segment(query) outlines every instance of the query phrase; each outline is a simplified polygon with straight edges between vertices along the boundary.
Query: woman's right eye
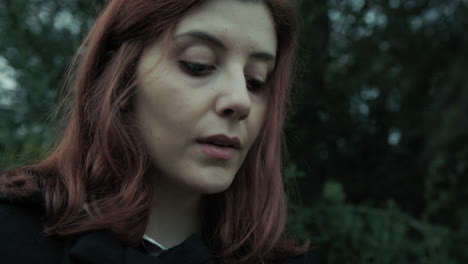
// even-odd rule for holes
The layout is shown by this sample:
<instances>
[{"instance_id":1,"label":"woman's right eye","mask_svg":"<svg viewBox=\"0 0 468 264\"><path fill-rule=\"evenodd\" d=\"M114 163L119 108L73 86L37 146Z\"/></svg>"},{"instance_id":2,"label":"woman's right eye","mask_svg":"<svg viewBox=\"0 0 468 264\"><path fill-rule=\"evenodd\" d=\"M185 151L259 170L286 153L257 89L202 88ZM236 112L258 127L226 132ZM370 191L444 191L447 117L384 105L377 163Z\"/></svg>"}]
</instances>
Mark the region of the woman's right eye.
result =
<instances>
[{"instance_id":1,"label":"woman's right eye","mask_svg":"<svg viewBox=\"0 0 468 264\"><path fill-rule=\"evenodd\" d=\"M208 74L212 71L216 69L217 68L213 65L204 64L188 62L186 61L179 61L180 64L183 70L194 76L203 76Z\"/></svg>"}]
</instances>

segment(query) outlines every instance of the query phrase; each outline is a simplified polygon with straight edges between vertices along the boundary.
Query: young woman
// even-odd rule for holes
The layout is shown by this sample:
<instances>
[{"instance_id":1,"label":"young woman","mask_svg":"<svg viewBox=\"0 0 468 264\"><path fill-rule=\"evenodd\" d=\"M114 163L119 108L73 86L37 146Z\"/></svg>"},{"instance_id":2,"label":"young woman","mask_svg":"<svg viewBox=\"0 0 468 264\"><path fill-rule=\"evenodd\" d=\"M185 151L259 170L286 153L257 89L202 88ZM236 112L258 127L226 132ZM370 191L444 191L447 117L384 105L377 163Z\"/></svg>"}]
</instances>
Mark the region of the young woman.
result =
<instances>
[{"instance_id":1,"label":"young woman","mask_svg":"<svg viewBox=\"0 0 468 264\"><path fill-rule=\"evenodd\" d=\"M294 10L289 0L110 0L77 53L73 67L66 127L57 145L48 157L36 164L4 173L0 180L0 253L1 263L313 263L306 253L307 245L299 246L285 234L286 207L281 174L281 137L289 91L297 34Z\"/></svg>"}]
</instances>

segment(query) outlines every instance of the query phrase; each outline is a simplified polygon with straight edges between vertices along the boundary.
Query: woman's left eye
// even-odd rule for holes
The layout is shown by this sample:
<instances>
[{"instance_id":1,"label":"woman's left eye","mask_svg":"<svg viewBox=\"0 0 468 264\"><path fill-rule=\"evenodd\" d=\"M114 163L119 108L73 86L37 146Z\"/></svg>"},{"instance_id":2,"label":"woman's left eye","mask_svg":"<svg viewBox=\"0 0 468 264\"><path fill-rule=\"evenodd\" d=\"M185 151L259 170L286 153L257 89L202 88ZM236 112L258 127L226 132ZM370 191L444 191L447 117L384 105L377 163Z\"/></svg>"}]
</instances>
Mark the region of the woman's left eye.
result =
<instances>
[{"instance_id":1,"label":"woman's left eye","mask_svg":"<svg viewBox=\"0 0 468 264\"><path fill-rule=\"evenodd\" d=\"M259 92L265 89L265 82L252 78L247 77L246 79L247 83L247 88L252 92Z\"/></svg>"},{"instance_id":2,"label":"woman's left eye","mask_svg":"<svg viewBox=\"0 0 468 264\"><path fill-rule=\"evenodd\" d=\"M179 61L179 63L181 66L183 70L194 76L203 76L208 74L212 71L216 69L217 68L213 65L204 64L188 62L186 61Z\"/></svg>"}]
</instances>

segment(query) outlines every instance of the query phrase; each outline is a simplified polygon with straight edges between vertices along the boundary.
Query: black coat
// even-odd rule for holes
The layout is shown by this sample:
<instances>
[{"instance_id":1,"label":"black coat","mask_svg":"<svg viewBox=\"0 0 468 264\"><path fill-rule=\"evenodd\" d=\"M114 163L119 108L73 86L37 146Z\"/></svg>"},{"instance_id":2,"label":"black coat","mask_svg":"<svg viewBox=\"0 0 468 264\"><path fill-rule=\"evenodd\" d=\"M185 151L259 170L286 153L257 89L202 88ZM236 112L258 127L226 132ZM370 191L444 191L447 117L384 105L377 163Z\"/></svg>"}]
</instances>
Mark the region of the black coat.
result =
<instances>
[{"instance_id":1,"label":"black coat","mask_svg":"<svg viewBox=\"0 0 468 264\"><path fill-rule=\"evenodd\" d=\"M18 200L12 201L6 198L4 194L0 192L0 264L7 264L60 264L124 264L128 263L145 264L175 264L179 263L190 264L214 263L211 251L198 236L194 235L190 237L181 244L166 251L157 257L147 254L143 249L136 247L126 247L118 240L113 237L110 232L104 230L85 233L77 236L60 237L56 236L44 236L42 232L43 207L39 201L42 199ZM288 260L288 264L316 264L312 257L305 255L300 257Z\"/></svg>"}]
</instances>

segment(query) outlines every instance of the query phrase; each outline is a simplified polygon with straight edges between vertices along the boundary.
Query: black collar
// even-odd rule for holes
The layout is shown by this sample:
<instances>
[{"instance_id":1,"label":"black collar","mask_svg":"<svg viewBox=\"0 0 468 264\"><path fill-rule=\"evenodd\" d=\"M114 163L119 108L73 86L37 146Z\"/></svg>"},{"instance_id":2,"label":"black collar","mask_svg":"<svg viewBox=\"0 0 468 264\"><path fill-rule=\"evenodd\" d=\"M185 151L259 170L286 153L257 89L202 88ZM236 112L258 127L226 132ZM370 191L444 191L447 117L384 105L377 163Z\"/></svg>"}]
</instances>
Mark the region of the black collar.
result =
<instances>
[{"instance_id":1,"label":"black collar","mask_svg":"<svg viewBox=\"0 0 468 264\"><path fill-rule=\"evenodd\" d=\"M132 247L126 246L108 230L99 230L68 236L60 236L60 240L64 243L65 252L62 264L131 264L135 263L140 264L176 264L180 263L189 264L203 264L214 263L214 255L210 248L207 247L199 235L194 234L180 244L169 249L163 252L158 256L152 256L136 247ZM22 207L35 211L43 211L44 199L42 193L26 198L11 197L4 192L0 192L0 202Z\"/></svg>"},{"instance_id":2,"label":"black collar","mask_svg":"<svg viewBox=\"0 0 468 264\"><path fill-rule=\"evenodd\" d=\"M90 232L82 235L72 244L63 264L100 264L104 263L115 264L128 264L132 263L145 264L176 264L180 263L189 264L213 263L213 254L210 249L206 246L198 235L192 235L180 244L162 253L157 257L145 253L133 247L126 247L107 230Z\"/></svg>"}]
</instances>

